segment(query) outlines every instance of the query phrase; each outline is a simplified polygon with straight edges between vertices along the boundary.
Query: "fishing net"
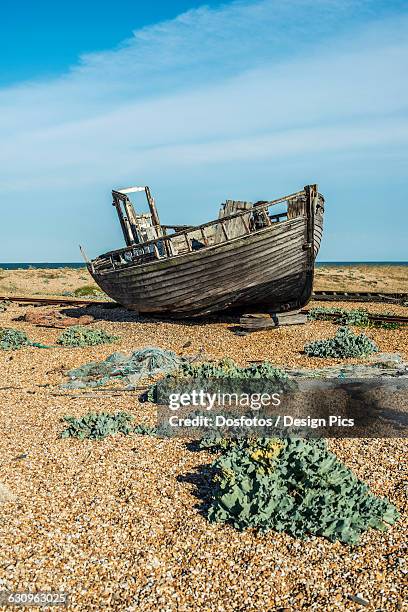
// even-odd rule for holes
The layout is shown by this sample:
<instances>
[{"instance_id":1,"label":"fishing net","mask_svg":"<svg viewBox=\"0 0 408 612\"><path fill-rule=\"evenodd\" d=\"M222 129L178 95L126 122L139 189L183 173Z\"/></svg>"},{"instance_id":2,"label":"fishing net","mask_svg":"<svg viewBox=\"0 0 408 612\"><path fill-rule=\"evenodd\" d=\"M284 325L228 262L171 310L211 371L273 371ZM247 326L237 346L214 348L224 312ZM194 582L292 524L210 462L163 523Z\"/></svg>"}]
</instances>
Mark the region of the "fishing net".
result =
<instances>
[{"instance_id":1,"label":"fishing net","mask_svg":"<svg viewBox=\"0 0 408 612\"><path fill-rule=\"evenodd\" d=\"M120 352L115 352L104 361L85 364L68 372L70 380L62 386L66 388L76 389L101 386L119 379L130 387L134 387L143 379L159 374L166 374L177 370L185 360L177 356L174 352L154 347L146 347L146 348L133 351L130 356Z\"/></svg>"}]
</instances>

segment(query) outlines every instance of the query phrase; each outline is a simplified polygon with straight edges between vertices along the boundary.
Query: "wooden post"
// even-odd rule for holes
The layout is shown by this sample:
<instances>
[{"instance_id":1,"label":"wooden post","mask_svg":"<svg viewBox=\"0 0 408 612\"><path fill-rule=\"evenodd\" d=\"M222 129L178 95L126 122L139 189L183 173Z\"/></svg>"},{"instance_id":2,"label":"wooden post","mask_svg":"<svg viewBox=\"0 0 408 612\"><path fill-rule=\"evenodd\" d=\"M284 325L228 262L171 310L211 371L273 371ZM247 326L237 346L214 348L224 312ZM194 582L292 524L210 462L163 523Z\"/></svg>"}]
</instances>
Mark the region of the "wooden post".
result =
<instances>
[{"instance_id":1,"label":"wooden post","mask_svg":"<svg viewBox=\"0 0 408 612\"><path fill-rule=\"evenodd\" d=\"M189 252L192 251L192 246L191 248L190 240L189 240L187 232L185 232L184 235L185 241Z\"/></svg>"},{"instance_id":2,"label":"wooden post","mask_svg":"<svg viewBox=\"0 0 408 612\"><path fill-rule=\"evenodd\" d=\"M243 215L239 218L241 218L243 226L244 226L245 232L245 233L249 234L250 233L250 229L245 219L244 215Z\"/></svg>"},{"instance_id":3,"label":"wooden post","mask_svg":"<svg viewBox=\"0 0 408 612\"><path fill-rule=\"evenodd\" d=\"M137 233L137 223L135 213L133 206L131 202L126 195L123 200L123 205L125 209L126 213L127 220L129 228L129 234L132 245L140 241Z\"/></svg>"},{"instance_id":4,"label":"wooden post","mask_svg":"<svg viewBox=\"0 0 408 612\"><path fill-rule=\"evenodd\" d=\"M201 228L201 234L203 241L203 243L206 245L204 246L208 246L208 239L206 238L204 228Z\"/></svg>"},{"instance_id":5,"label":"wooden post","mask_svg":"<svg viewBox=\"0 0 408 612\"><path fill-rule=\"evenodd\" d=\"M310 255L309 262L310 265L313 265L314 257L314 252L313 248L314 244L314 214L315 198L318 192L317 189L317 185L309 185L304 188L306 196L306 204L307 226L307 244L303 247L309 250Z\"/></svg>"},{"instance_id":6,"label":"wooden post","mask_svg":"<svg viewBox=\"0 0 408 612\"><path fill-rule=\"evenodd\" d=\"M122 230L125 240L127 246L131 246L134 242L134 238L130 226L129 220L124 215L121 206L121 200L113 194L113 206L115 206L118 215Z\"/></svg>"},{"instance_id":7,"label":"wooden post","mask_svg":"<svg viewBox=\"0 0 408 612\"><path fill-rule=\"evenodd\" d=\"M220 221L222 230L224 236L227 241L229 240L227 232L223 221L222 220Z\"/></svg>"},{"instance_id":8,"label":"wooden post","mask_svg":"<svg viewBox=\"0 0 408 612\"><path fill-rule=\"evenodd\" d=\"M264 219L267 226L270 226L272 222L271 221L270 217L269 217L267 209L263 208L262 210Z\"/></svg>"},{"instance_id":9,"label":"wooden post","mask_svg":"<svg viewBox=\"0 0 408 612\"><path fill-rule=\"evenodd\" d=\"M165 239L166 249L167 253L169 257L175 255L175 253L171 239L171 237L169 237L166 241Z\"/></svg>"},{"instance_id":10,"label":"wooden post","mask_svg":"<svg viewBox=\"0 0 408 612\"><path fill-rule=\"evenodd\" d=\"M148 186L146 186L145 189L146 196L151 214L153 224L156 228L157 232L157 235L160 236L161 234L161 229L160 222L159 218L154 199L151 194L150 190Z\"/></svg>"}]
</instances>

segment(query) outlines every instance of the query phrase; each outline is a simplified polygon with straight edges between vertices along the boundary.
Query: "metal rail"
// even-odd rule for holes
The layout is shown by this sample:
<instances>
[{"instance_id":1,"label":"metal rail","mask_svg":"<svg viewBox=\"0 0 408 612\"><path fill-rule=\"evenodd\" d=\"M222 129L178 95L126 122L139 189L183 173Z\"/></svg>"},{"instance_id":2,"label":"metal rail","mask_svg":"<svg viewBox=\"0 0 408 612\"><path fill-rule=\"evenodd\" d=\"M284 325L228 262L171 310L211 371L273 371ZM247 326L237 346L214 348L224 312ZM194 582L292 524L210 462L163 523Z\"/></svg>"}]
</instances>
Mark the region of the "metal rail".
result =
<instances>
[{"instance_id":1,"label":"metal rail","mask_svg":"<svg viewBox=\"0 0 408 612\"><path fill-rule=\"evenodd\" d=\"M86 305L91 304L102 305L106 305L110 304L119 306L116 302L107 300L103 301L93 300L76 299L56 298L43 298L23 296L0 296L0 301L8 301L12 302L33 304L42 305Z\"/></svg>"},{"instance_id":2,"label":"metal rail","mask_svg":"<svg viewBox=\"0 0 408 612\"><path fill-rule=\"evenodd\" d=\"M393 303L408 304L408 293L369 292L359 291L355 292L351 291L342 291L326 290L324 291L314 291L311 299L319 301L343 301L366 302L386 302Z\"/></svg>"},{"instance_id":3,"label":"metal rail","mask_svg":"<svg viewBox=\"0 0 408 612\"><path fill-rule=\"evenodd\" d=\"M380 302L387 303L404 304L408 305L408 293L361 292L343 292L342 291L314 291L311 299L315 301L337 301L370 302ZM89 304L98 305L102 305L121 306L114 301L102 300L92 300L69 298L61 298L55 297L51 298L39 297L0 295L0 301L7 301L33 304L56 305L85 305Z\"/></svg>"},{"instance_id":4,"label":"metal rail","mask_svg":"<svg viewBox=\"0 0 408 612\"><path fill-rule=\"evenodd\" d=\"M368 321L376 322L404 324L408 324L408 316L396 315L385 315L378 313L367 313ZM317 320L331 319L336 320L341 316L341 313L331 313L323 312L321 317L317 316ZM311 311L309 309L305 309L300 312L307 314Z\"/></svg>"}]
</instances>

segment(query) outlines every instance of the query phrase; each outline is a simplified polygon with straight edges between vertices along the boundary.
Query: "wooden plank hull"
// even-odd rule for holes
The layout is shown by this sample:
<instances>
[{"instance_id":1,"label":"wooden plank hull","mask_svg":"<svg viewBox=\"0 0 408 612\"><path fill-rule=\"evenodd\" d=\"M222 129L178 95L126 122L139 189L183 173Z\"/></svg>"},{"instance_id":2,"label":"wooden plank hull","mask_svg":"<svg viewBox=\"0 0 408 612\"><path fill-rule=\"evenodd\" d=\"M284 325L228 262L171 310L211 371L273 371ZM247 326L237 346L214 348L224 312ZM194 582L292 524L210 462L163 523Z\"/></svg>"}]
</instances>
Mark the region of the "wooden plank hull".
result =
<instances>
[{"instance_id":1,"label":"wooden plank hull","mask_svg":"<svg viewBox=\"0 0 408 612\"><path fill-rule=\"evenodd\" d=\"M89 264L89 270L97 283L108 295L127 308L140 312L175 317L201 316L221 311L243 309L248 312L262 308L277 311L283 311L302 307L309 301L312 291L315 258L320 245L323 216L322 213L315 215L313 241L308 249L307 216L303 216L273 224L255 232L218 244L180 255L159 259L143 264L130 264L123 267L98 272Z\"/></svg>"}]
</instances>

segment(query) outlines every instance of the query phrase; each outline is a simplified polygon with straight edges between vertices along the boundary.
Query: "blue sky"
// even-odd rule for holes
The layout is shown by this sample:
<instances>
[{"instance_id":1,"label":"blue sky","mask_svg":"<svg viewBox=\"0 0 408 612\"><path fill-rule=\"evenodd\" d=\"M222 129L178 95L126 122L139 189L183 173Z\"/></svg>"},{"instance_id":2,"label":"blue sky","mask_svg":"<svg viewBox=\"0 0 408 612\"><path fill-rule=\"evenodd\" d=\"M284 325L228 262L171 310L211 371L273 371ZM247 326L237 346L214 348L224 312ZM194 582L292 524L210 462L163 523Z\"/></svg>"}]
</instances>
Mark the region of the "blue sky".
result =
<instances>
[{"instance_id":1,"label":"blue sky","mask_svg":"<svg viewBox=\"0 0 408 612\"><path fill-rule=\"evenodd\" d=\"M143 3L126 1L66 2L3 0L0 27L0 176L1 192L0 261L78 261L78 243L83 244L90 256L124 244L110 199L110 188L133 184L150 184L164 223L201 223L216 216L220 202L227 198L255 200L277 197L317 181L327 200L326 226L320 260L407 260L408 82L408 6L407 2L362 0L258 0L253 2L205 3L182 1Z\"/></svg>"}]
</instances>

